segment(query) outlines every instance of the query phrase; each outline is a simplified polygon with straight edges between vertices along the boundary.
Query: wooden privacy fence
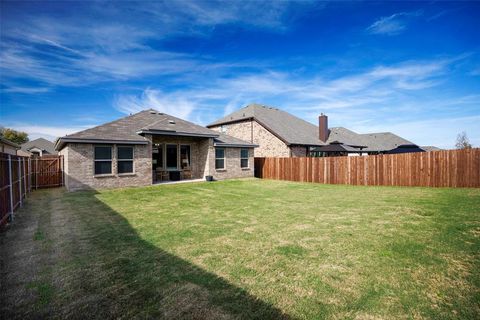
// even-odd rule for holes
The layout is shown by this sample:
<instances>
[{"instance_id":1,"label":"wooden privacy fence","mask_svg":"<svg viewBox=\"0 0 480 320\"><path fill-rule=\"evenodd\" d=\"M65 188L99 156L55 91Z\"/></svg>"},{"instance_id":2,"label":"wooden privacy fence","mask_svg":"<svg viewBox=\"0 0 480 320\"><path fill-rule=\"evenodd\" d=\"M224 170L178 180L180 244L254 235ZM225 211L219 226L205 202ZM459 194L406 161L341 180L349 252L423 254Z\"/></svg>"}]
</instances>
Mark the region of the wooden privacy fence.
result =
<instances>
[{"instance_id":1,"label":"wooden privacy fence","mask_svg":"<svg viewBox=\"0 0 480 320\"><path fill-rule=\"evenodd\" d=\"M310 157L296 158L255 158L255 176L259 178L330 184L368 185L389 186L415 186L438 187L480 187L480 149L467 149L465 150L444 150L440 151L368 156L314 158Z\"/></svg>"},{"instance_id":2,"label":"wooden privacy fence","mask_svg":"<svg viewBox=\"0 0 480 320\"><path fill-rule=\"evenodd\" d=\"M63 185L63 158L60 156L54 156L35 158L24 157L0 153L0 226L13 218L14 211L20 206L22 206L24 200L29 192L33 189L38 188L58 186Z\"/></svg>"},{"instance_id":3,"label":"wooden privacy fence","mask_svg":"<svg viewBox=\"0 0 480 320\"><path fill-rule=\"evenodd\" d=\"M31 158L32 174L32 187L37 188L57 187L63 185L63 156L51 155L46 156Z\"/></svg>"}]
</instances>

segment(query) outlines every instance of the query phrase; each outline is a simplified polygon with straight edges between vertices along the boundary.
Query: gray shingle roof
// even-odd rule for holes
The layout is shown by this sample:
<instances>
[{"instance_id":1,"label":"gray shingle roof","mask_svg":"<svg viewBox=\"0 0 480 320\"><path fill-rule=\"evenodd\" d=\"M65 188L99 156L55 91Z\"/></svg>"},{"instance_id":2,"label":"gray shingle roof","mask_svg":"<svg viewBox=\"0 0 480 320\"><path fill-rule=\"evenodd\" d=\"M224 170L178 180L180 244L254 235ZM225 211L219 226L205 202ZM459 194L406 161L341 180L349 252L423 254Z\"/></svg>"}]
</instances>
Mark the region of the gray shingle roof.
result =
<instances>
[{"instance_id":1,"label":"gray shingle roof","mask_svg":"<svg viewBox=\"0 0 480 320\"><path fill-rule=\"evenodd\" d=\"M381 132L383 133L378 133L360 134L363 138L369 148L363 149L366 151L382 151L395 149L399 146L404 145L413 145L415 144L401 137L390 132Z\"/></svg>"},{"instance_id":2,"label":"gray shingle roof","mask_svg":"<svg viewBox=\"0 0 480 320\"><path fill-rule=\"evenodd\" d=\"M319 134L318 127L287 112L271 107L255 104L251 104L230 114L206 126L208 127L212 127L227 123L250 119L254 119L268 129L282 140L288 144L311 145L325 145L325 143L318 139Z\"/></svg>"},{"instance_id":3,"label":"gray shingle roof","mask_svg":"<svg viewBox=\"0 0 480 320\"><path fill-rule=\"evenodd\" d=\"M21 145L21 150L25 151L26 152L30 152L31 149L36 147L37 148L49 154L57 154L57 151L55 150L54 143L50 141L43 138L39 138L31 141L29 141Z\"/></svg>"},{"instance_id":4,"label":"gray shingle roof","mask_svg":"<svg viewBox=\"0 0 480 320\"><path fill-rule=\"evenodd\" d=\"M442 150L442 149L435 146L423 146L419 147L421 148L427 152L434 151L438 151Z\"/></svg>"},{"instance_id":5,"label":"gray shingle roof","mask_svg":"<svg viewBox=\"0 0 480 320\"><path fill-rule=\"evenodd\" d=\"M222 133L221 134L220 132L218 137L214 138L214 142L215 146L224 146L245 147L249 147L249 148L253 147L257 147L258 145L253 144Z\"/></svg>"},{"instance_id":6,"label":"gray shingle roof","mask_svg":"<svg viewBox=\"0 0 480 320\"><path fill-rule=\"evenodd\" d=\"M317 126L279 109L257 104L251 104L230 114L206 126L211 127L244 120L254 119L280 138L288 144L295 144L315 146L320 146L336 142L342 143L349 146L362 146L366 147L363 151L384 151L391 150L401 145L409 144L413 143L390 132L362 134L360 134L343 127L333 127L329 129L329 137L326 143L318 139L319 134L319 130Z\"/></svg>"},{"instance_id":7,"label":"gray shingle roof","mask_svg":"<svg viewBox=\"0 0 480 320\"><path fill-rule=\"evenodd\" d=\"M363 136L343 127L333 127L329 129L329 136L327 140L328 144L335 142L340 142L346 145L353 146L367 146L366 140Z\"/></svg>"},{"instance_id":8,"label":"gray shingle roof","mask_svg":"<svg viewBox=\"0 0 480 320\"><path fill-rule=\"evenodd\" d=\"M148 109L123 118L91 128L72 134L57 139L56 147L59 151L65 142L80 141L98 142L105 141L119 141L133 143L147 143L147 140L141 134L149 133L153 134L172 135L194 136L214 138L220 136L217 132L182 119L150 109ZM240 140L243 145L249 143Z\"/></svg>"}]
</instances>

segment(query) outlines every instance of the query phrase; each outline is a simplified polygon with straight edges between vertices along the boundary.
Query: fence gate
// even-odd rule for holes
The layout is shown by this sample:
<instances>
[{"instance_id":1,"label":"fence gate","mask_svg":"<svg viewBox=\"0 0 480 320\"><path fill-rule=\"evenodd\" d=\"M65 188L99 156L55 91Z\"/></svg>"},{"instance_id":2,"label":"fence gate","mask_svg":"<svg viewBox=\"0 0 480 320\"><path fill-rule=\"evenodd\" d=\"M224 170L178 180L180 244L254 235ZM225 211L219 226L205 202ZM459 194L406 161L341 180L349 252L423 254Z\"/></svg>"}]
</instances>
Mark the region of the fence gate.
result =
<instances>
[{"instance_id":1,"label":"fence gate","mask_svg":"<svg viewBox=\"0 0 480 320\"><path fill-rule=\"evenodd\" d=\"M63 186L63 156L51 155L53 156L49 156L37 157L31 158L32 174L32 187L36 189L41 188Z\"/></svg>"}]
</instances>

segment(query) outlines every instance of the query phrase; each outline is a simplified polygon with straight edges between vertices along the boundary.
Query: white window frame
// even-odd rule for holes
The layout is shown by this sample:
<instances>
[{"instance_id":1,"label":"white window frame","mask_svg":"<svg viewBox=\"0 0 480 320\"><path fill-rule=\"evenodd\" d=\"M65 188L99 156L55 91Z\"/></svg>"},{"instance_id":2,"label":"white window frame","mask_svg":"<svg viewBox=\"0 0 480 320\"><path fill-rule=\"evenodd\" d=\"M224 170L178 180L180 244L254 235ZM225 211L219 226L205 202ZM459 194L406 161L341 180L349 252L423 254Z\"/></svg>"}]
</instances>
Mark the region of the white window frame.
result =
<instances>
[{"instance_id":1,"label":"white window frame","mask_svg":"<svg viewBox=\"0 0 480 320\"><path fill-rule=\"evenodd\" d=\"M116 151L117 169L117 174L120 175L128 175L135 174L135 160L134 162L135 156L135 148L134 146L126 145L117 145L116 147ZM118 163L123 161L131 161L132 163L132 171L130 172L119 173L119 168ZM131 148L132 150L132 159L119 159L119 148Z\"/></svg>"},{"instance_id":2,"label":"white window frame","mask_svg":"<svg viewBox=\"0 0 480 320\"><path fill-rule=\"evenodd\" d=\"M251 168L249 166L249 149L245 148L241 148L240 151L240 168L243 169L247 169ZM242 160L247 160L247 166L245 167L242 166ZM242 157L242 151L245 150L246 150L247 153L247 157Z\"/></svg>"},{"instance_id":3,"label":"white window frame","mask_svg":"<svg viewBox=\"0 0 480 320\"><path fill-rule=\"evenodd\" d=\"M94 176L108 176L113 175L113 162L114 158L113 157L114 149L114 145L93 145L94 164L93 169ZM104 159L96 159L95 152L96 154L96 148L99 147L109 147L111 151L110 153L111 157L110 160ZM95 166L96 162L108 162L106 161L110 161L111 165L111 169L110 173L103 173L97 174L95 171Z\"/></svg>"},{"instance_id":4,"label":"white window frame","mask_svg":"<svg viewBox=\"0 0 480 320\"><path fill-rule=\"evenodd\" d=\"M220 147L216 147L215 150L215 169L218 170L225 170L226 168L226 148ZM222 149L224 157L222 158L217 158L217 149ZM223 167L221 168L217 168L217 160L221 160L219 159L223 159Z\"/></svg>"}]
</instances>

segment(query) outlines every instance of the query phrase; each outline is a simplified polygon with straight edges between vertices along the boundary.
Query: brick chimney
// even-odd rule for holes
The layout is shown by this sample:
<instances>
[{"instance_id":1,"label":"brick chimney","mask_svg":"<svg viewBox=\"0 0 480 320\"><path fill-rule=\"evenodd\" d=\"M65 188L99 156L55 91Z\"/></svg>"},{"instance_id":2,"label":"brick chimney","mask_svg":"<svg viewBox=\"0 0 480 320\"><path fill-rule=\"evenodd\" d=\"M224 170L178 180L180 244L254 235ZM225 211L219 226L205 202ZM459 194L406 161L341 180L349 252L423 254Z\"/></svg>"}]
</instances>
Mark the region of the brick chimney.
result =
<instances>
[{"instance_id":1,"label":"brick chimney","mask_svg":"<svg viewBox=\"0 0 480 320\"><path fill-rule=\"evenodd\" d=\"M322 113L319 117L319 138L321 141L326 142L328 138L328 117Z\"/></svg>"}]
</instances>

